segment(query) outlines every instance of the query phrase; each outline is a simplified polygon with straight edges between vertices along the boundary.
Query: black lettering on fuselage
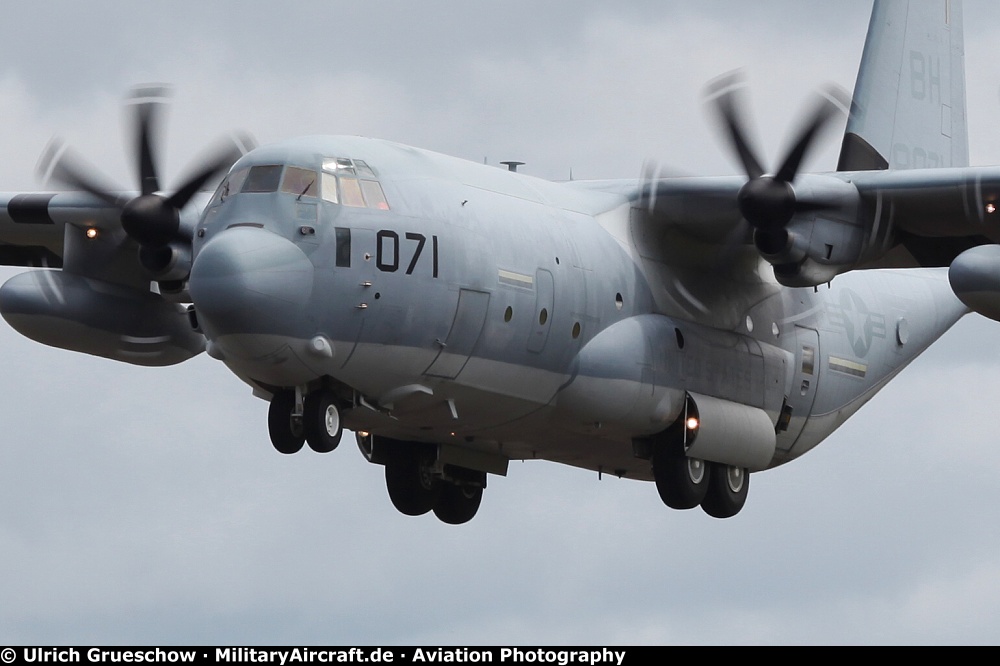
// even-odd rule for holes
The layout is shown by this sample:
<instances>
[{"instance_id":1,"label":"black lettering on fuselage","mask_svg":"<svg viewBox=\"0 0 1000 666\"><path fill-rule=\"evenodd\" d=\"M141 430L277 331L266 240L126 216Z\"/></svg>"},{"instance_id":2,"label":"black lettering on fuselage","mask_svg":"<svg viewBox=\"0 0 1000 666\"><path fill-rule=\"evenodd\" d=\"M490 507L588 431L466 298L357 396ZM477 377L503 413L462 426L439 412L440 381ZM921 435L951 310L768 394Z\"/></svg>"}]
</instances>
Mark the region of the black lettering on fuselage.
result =
<instances>
[{"instance_id":1,"label":"black lettering on fuselage","mask_svg":"<svg viewBox=\"0 0 1000 666\"><path fill-rule=\"evenodd\" d=\"M386 230L380 230L377 234L377 239L376 262L378 269L384 272L396 272L399 267L399 238L397 232ZM386 253L385 248L387 240L391 240L391 248L390 252L391 258L391 264L385 260Z\"/></svg>"},{"instance_id":2,"label":"black lettering on fuselage","mask_svg":"<svg viewBox=\"0 0 1000 666\"><path fill-rule=\"evenodd\" d=\"M400 267L400 238L397 232L390 230L381 230L377 232L376 255L376 266L381 271L391 273L397 272ZM413 275L417 270L427 239L425 235L414 232L405 232L404 236L405 240L414 242L415 246L405 271L405 275ZM438 236L431 236L432 272L432 278L439 278L439 249Z\"/></svg>"}]
</instances>

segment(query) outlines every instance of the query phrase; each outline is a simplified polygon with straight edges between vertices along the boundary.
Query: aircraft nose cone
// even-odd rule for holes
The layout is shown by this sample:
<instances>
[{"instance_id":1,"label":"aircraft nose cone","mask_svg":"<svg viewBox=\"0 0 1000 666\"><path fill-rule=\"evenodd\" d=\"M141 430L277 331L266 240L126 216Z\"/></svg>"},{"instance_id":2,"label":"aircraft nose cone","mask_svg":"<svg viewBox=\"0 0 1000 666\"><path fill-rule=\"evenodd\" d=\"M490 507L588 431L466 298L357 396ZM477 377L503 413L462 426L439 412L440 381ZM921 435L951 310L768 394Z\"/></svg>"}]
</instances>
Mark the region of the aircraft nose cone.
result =
<instances>
[{"instance_id":1,"label":"aircraft nose cone","mask_svg":"<svg viewBox=\"0 0 1000 666\"><path fill-rule=\"evenodd\" d=\"M309 259L295 244L267 230L249 227L227 229L208 242L198 253L191 270L189 289L202 329L212 339L231 334L261 334L296 335L298 324L305 319L313 288L313 266Z\"/></svg>"}]
</instances>

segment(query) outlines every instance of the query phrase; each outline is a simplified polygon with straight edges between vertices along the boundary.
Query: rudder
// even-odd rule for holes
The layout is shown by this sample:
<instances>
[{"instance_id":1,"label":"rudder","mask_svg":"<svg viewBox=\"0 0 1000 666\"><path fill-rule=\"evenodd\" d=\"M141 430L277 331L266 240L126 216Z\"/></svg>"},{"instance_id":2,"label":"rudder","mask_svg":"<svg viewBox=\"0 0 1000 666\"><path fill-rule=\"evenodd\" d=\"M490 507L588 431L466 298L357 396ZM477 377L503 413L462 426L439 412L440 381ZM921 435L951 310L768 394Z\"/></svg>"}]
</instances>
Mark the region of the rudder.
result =
<instances>
[{"instance_id":1,"label":"rudder","mask_svg":"<svg viewBox=\"0 0 1000 666\"><path fill-rule=\"evenodd\" d=\"M876 0L854 95L852 115L848 123L838 167L838 171L931 168L968 166L969 160L962 0Z\"/></svg>"}]
</instances>

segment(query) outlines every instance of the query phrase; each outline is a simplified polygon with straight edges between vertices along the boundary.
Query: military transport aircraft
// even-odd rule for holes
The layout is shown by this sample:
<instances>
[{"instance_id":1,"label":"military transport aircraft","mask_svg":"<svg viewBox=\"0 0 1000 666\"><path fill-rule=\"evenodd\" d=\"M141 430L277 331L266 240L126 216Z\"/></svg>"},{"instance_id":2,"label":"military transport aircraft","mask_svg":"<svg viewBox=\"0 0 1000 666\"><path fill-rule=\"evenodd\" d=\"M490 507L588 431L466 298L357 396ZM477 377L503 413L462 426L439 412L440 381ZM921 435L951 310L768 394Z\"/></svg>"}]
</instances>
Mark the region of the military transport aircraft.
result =
<instances>
[{"instance_id":1,"label":"military transport aircraft","mask_svg":"<svg viewBox=\"0 0 1000 666\"><path fill-rule=\"evenodd\" d=\"M999 168L969 168L961 0L876 0L853 101L827 90L775 170L763 165L743 126L739 75L726 75L709 86L708 99L746 176L715 178L661 178L651 169L634 181L555 183L386 141L353 137L307 137L253 149L247 142L219 149L174 190L159 181L154 141L161 91L147 88L134 93L138 191L121 192L61 144L51 144L39 168L69 190L0 195L0 262L45 268L17 275L0 289L0 313L17 331L41 343L135 364L155 366L179 363L207 350L270 404L267 428L278 452L331 452L350 428L367 460L384 466L389 497L399 511L463 524L477 513L488 475L505 475L510 460L544 459L630 479L653 481L666 505L731 518L745 506L751 474L793 461L820 443L970 309L1000 320ZM851 107L837 172L817 175L799 173L804 158L841 107ZM223 175L214 195L200 190Z\"/></svg>"}]
</instances>

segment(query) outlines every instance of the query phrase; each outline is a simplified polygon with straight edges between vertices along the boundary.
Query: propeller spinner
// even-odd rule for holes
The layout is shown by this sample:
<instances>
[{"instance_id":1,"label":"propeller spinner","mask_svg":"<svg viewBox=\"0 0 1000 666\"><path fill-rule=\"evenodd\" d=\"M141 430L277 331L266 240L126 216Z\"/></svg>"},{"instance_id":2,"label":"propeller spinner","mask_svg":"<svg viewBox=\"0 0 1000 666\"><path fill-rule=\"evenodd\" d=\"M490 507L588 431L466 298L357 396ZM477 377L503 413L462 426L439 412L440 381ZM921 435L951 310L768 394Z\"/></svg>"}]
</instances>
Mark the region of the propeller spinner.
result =
<instances>
[{"instance_id":1,"label":"propeller spinner","mask_svg":"<svg viewBox=\"0 0 1000 666\"><path fill-rule=\"evenodd\" d=\"M820 132L843 111L850 108L850 96L841 88L831 85L823 91L817 104L798 133L797 138L777 171L773 174L767 173L750 142L742 119L744 104L741 96L745 85L742 73L737 71L723 76L709 85L708 102L713 104L723 124L726 136L749 180L738 194L738 205L743 216L754 229L758 245L779 246L784 242L785 228L796 214L823 209L831 206L829 202L804 200L796 196L794 182L807 155L813 147Z\"/></svg>"}]
</instances>

